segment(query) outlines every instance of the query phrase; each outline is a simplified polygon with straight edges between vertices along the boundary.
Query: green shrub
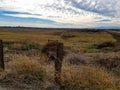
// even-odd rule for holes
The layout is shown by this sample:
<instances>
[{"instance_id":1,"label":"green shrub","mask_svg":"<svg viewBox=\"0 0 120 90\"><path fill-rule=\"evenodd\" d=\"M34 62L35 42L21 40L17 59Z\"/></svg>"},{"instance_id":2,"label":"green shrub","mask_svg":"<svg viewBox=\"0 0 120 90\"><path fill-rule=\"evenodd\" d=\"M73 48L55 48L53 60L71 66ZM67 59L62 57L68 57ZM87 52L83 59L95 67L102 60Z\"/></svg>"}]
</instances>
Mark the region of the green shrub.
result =
<instances>
[{"instance_id":1,"label":"green shrub","mask_svg":"<svg viewBox=\"0 0 120 90\"><path fill-rule=\"evenodd\" d=\"M115 46L116 46L116 43L111 41L107 41L107 42L98 43L96 44L92 44L88 46L87 47L84 51L85 52L89 53L94 52L100 52L109 51L113 51Z\"/></svg>"},{"instance_id":2,"label":"green shrub","mask_svg":"<svg viewBox=\"0 0 120 90\"><path fill-rule=\"evenodd\" d=\"M5 47L10 48L11 42L9 42L5 41L4 43L3 41L3 47Z\"/></svg>"},{"instance_id":3,"label":"green shrub","mask_svg":"<svg viewBox=\"0 0 120 90\"><path fill-rule=\"evenodd\" d=\"M103 42L98 44L94 44L90 47L92 48L99 49L110 47L108 48L112 47L110 48L115 47L115 42L107 41L109 42Z\"/></svg>"},{"instance_id":4,"label":"green shrub","mask_svg":"<svg viewBox=\"0 0 120 90\"><path fill-rule=\"evenodd\" d=\"M40 49L40 44L36 43L32 43L24 42L25 43L21 42L5 42L4 41L3 46L9 48L7 49L11 49L14 50L12 49L17 50L27 50L36 49Z\"/></svg>"},{"instance_id":5,"label":"green shrub","mask_svg":"<svg viewBox=\"0 0 120 90\"><path fill-rule=\"evenodd\" d=\"M27 43L23 45L21 49L23 50L27 50L36 49L40 49L40 45L36 43Z\"/></svg>"}]
</instances>

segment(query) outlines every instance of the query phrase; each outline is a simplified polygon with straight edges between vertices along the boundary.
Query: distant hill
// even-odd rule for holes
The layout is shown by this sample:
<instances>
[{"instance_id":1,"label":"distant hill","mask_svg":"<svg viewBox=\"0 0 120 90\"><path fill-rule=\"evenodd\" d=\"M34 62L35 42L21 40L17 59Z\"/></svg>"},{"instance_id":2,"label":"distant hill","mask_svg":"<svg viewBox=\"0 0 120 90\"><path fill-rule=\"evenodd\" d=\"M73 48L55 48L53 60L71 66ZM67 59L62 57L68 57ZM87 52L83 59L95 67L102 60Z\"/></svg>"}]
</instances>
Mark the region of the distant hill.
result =
<instances>
[{"instance_id":1,"label":"distant hill","mask_svg":"<svg viewBox=\"0 0 120 90\"><path fill-rule=\"evenodd\" d=\"M102 26L100 27L94 27L97 29L111 29L109 30L114 29L120 30L120 26Z\"/></svg>"}]
</instances>

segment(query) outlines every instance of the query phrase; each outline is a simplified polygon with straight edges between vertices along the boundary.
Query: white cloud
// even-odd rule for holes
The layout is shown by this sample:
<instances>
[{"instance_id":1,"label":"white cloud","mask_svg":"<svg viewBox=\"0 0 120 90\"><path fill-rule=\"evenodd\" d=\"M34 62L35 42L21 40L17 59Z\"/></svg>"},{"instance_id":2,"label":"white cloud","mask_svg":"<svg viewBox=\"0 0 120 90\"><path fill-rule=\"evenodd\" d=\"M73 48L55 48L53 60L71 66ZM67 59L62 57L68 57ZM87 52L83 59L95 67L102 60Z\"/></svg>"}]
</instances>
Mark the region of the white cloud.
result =
<instances>
[{"instance_id":1,"label":"white cloud","mask_svg":"<svg viewBox=\"0 0 120 90\"><path fill-rule=\"evenodd\" d=\"M120 0L70 0L72 1L72 5L77 8L81 8L85 10L97 13L108 16L120 17L120 13L118 12L120 12L120 8L119 3L120 5Z\"/></svg>"},{"instance_id":2,"label":"white cloud","mask_svg":"<svg viewBox=\"0 0 120 90\"><path fill-rule=\"evenodd\" d=\"M0 0L0 10L4 10L20 12L22 13L24 12L30 14L4 14L4 15L16 17L29 18L33 18L53 20L53 21L68 24L66 23L72 24L76 26L76 25L80 25L82 24L88 26L101 25L105 24L116 25L116 24L120 25L120 6L120 0ZM112 21L108 23L104 22L96 22L101 20L108 19Z\"/></svg>"}]
</instances>

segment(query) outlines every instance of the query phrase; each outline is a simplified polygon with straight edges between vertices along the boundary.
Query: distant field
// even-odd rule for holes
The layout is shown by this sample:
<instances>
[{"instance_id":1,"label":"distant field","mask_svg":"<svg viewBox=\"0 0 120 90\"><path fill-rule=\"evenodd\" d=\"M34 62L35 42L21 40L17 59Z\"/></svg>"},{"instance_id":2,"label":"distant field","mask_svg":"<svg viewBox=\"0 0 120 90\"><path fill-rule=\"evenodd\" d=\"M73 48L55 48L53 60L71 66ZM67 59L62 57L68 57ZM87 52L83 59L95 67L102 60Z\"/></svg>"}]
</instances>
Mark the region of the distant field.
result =
<instances>
[{"instance_id":1,"label":"distant field","mask_svg":"<svg viewBox=\"0 0 120 90\"><path fill-rule=\"evenodd\" d=\"M60 30L46 30L42 29L44 30L25 29L21 29L19 28L20 29L15 28L15 30L13 29L14 30L3 29L5 30L1 29L0 30L0 39L4 40L5 41L24 41L30 43L34 42L35 43L39 43L37 44L43 45L49 40L47 39L54 40L58 40L64 43L66 47L69 47L67 48L73 51L84 51L90 47L90 46L94 44L98 44L104 42L113 42L117 41L112 37L112 35L104 31L99 32L95 32L89 31L90 32L84 31L86 32L80 31L78 31L74 30L76 31Z\"/></svg>"}]
</instances>

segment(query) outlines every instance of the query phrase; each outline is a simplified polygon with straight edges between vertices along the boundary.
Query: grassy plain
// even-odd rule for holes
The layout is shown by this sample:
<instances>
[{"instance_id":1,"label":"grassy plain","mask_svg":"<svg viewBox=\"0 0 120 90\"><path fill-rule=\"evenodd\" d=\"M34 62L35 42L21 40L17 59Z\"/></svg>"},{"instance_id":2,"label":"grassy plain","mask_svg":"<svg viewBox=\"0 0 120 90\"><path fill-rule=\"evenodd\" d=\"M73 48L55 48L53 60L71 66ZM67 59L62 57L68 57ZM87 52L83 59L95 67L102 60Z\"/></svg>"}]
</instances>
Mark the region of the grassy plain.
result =
<instances>
[{"instance_id":1,"label":"grassy plain","mask_svg":"<svg viewBox=\"0 0 120 90\"><path fill-rule=\"evenodd\" d=\"M117 51L113 49L115 49L118 41L117 39L113 37L111 33L104 31L94 31L62 30L52 30L44 29L40 30L25 28L5 28L1 28L0 31L0 37L4 42L4 52L5 70L0 72L0 86L4 87L5 88L11 88L11 90L59 90L59 87L56 86L54 82L54 64L52 61L48 61L48 58L42 54L40 52L41 47L49 41L47 40L57 40L64 43L66 52L66 54L63 61L62 74L62 79L61 81L64 89L62 90L120 90L120 52L118 47L117 46Z\"/></svg>"},{"instance_id":2,"label":"grassy plain","mask_svg":"<svg viewBox=\"0 0 120 90\"><path fill-rule=\"evenodd\" d=\"M27 30L18 29L20 30L15 29L17 30L0 30L0 39L4 40L5 41L24 41L30 43L37 43L41 45L44 45L49 39L52 40L57 40L64 43L64 45L68 48L73 51L81 51L81 52L85 51L92 46L92 45L101 43L106 42L113 42L117 41L112 37L112 35L108 33L103 31L104 32L92 32L88 31L90 32L85 31L87 32L79 31L75 31L55 30L29 30L25 29ZM69 35L65 37L69 37L67 38L63 38L61 37L67 35ZM68 36L70 35L74 35L74 37L70 37Z\"/></svg>"}]
</instances>

